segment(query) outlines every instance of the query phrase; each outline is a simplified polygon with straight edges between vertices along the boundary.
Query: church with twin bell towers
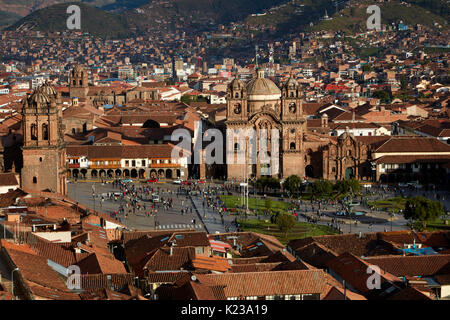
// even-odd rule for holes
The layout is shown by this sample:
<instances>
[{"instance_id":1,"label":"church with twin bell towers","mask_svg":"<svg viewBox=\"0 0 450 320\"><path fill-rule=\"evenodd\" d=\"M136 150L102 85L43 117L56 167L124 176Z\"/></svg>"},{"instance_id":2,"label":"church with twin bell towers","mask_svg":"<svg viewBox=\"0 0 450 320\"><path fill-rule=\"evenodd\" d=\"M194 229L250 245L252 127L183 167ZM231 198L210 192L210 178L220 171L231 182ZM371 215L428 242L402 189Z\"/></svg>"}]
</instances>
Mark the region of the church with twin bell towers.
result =
<instances>
[{"instance_id":1,"label":"church with twin bell towers","mask_svg":"<svg viewBox=\"0 0 450 320\"><path fill-rule=\"evenodd\" d=\"M263 69L258 69L255 77L246 84L236 76L227 88L227 115L226 126L227 130L254 129L256 133L256 163L252 163L248 158L250 155L248 137L246 137L246 142L239 141L239 137L234 137L235 141L227 144L232 145L236 160L238 152L243 152L246 159L245 163L227 163L227 173L228 179L244 180L251 177L271 176L279 178L285 178L291 175L297 175L303 178L305 171L303 138L306 122L302 108L302 92L296 80L291 76L281 89L269 79L265 78ZM262 156L261 151L265 144L268 157L278 156L277 167L260 160ZM272 129L277 129L279 138L278 143L271 142L278 137L271 137ZM265 128L267 136L259 134Z\"/></svg>"}]
</instances>

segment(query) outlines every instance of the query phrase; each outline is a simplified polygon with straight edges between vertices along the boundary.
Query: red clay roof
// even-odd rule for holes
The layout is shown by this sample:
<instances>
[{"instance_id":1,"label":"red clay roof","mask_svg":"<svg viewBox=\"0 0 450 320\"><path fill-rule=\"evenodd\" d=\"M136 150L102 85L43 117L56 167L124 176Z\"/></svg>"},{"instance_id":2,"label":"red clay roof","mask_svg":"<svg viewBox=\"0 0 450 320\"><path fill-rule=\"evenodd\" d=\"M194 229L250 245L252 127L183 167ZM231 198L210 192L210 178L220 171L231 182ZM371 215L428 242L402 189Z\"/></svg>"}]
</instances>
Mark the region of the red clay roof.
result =
<instances>
[{"instance_id":1,"label":"red clay roof","mask_svg":"<svg viewBox=\"0 0 450 320\"><path fill-rule=\"evenodd\" d=\"M237 273L213 274L201 274L195 275L201 284L202 283L224 286L224 292L226 297L254 296L283 295L308 294L322 294L326 289L326 275L324 271L316 269L316 270L273 271L267 272Z\"/></svg>"}]
</instances>

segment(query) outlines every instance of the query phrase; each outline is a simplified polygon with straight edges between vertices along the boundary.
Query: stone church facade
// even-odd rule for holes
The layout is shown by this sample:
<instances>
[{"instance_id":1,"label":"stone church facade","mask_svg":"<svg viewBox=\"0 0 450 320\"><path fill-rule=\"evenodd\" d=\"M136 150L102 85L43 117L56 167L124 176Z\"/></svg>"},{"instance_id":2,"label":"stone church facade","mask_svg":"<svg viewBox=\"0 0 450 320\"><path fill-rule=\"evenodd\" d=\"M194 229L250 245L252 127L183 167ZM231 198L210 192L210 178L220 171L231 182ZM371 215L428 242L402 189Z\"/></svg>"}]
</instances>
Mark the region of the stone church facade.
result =
<instances>
[{"instance_id":1,"label":"stone church facade","mask_svg":"<svg viewBox=\"0 0 450 320\"><path fill-rule=\"evenodd\" d=\"M228 179L242 180L247 178L264 176L283 177L294 175L304 176L303 145L303 138L306 120L303 115L301 95L301 91L297 82L292 77L282 86L281 91L270 79L264 78L264 70L257 70L257 76L246 84L236 78L230 84L227 91L227 112L226 129L235 131L251 129L255 130L256 138L254 142L248 137L233 137L234 141L227 141L228 146L232 146L234 159L233 163L227 162L227 173ZM238 152L245 154L246 163L238 163ZM267 155L272 159L272 163L266 163L262 152L267 149ZM255 149L254 160L250 160L253 150L249 145L253 143ZM277 132L279 139L273 135L273 129ZM278 161L274 161L275 156Z\"/></svg>"}]
</instances>

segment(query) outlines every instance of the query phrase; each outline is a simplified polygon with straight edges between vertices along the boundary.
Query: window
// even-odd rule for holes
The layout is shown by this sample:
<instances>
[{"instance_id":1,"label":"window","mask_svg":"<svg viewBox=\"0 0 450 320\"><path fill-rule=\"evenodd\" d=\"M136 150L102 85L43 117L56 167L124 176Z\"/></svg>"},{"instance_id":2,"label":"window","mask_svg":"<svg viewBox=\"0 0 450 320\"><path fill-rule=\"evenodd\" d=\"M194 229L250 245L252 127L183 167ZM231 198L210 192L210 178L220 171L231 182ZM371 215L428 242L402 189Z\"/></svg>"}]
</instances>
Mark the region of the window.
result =
<instances>
[{"instance_id":1,"label":"window","mask_svg":"<svg viewBox=\"0 0 450 320\"><path fill-rule=\"evenodd\" d=\"M136 167L136 161L134 160L132 160L132 167Z\"/></svg>"},{"instance_id":2,"label":"window","mask_svg":"<svg viewBox=\"0 0 450 320\"><path fill-rule=\"evenodd\" d=\"M335 171L336 173L336 168L334 166L332 169L333 174Z\"/></svg>"},{"instance_id":3,"label":"window","mask_svg":"<svg viewBox=\"0 0 450 320\"><path fill-rule=\"evenodd\" d=\"M235 93L235 98L239 98L239 93Z\"/></svg>"},{"instance_id":4,"label":"window","mask_svg":"<svg viewBox=\"0 0 450 320\"><path fill-rule=\"evenodd\" d=\"M126 160L125 162L125 166L128 167L129 165L129 160Z\"/></svg>"},{"instance_id":5,"label":"window","mask_svg":"<svg viewBox=\"0 0 450 320\"><path fill-rule=\"evenodd\" d=\"M48 140L49 138L48 130L48 126L45 122L43 125L42 123L42 134L43 140Z\"/></svg>"},{"instance_id":6,"label":"window","mask_svg":"<svg viewBox=\"0 0 450 320\"><path fill-rule=\"evenodd\" d=\"M35 177L33 177L33 183L36 184L37 182L37 178Z\"/></svg>"},{"instance_id":7,"label":"window","mask_svg":"<svg viewBox=\"0 0 450 320\"><path fill-rule=\"evenodd\" d=\"M290 143L290 148L291 150L295 150L296 148L296 144L293 142Z\"/></svg>"},{"instance_id":8,"label":"window","mask_svg":"<svg viewBox=\"0 0 450 320\"><path fill-rule=\"evenodd\" d=\"M239 148L239 143L235 143L234 145L234 149L235 151L239 151L240 147Z\"/></svg>"},{"instance_id":9,"label":"window","mask_svg":"<svg viewBox=\"0 0 450 320\"><path fill-rule=\"evenodd\" d=\"M38 140L37 135L37 128L36 124L32 124L30 127L31 135L31 140Z\"/></svg>"},{"instance_id":10,"label":"window","mask_svg":"<svg viewBox=\"0 0 450 320\"><path fill-rule=\"evenodd\" d=\"M39 159L40 163L41 162L43 161L41 156Z\"/></svg>"},{"instance_id":11,"label":"window","mask_svg":"<svg viewBox=\"0 0 450 320\"><path fill-rule=\"evenodd\" d=\"M144 167L146 166L146 161L144 160L141 161L141 166Z\"/></svg>"},{"instance_id":12,"label":"window","mask_svg":"<svg viewBox=\"0 0 450 320\"><path fill-rule=\"evenodd\" d=\"M348 156L351 156L352 155L352 151L350 150L347 151Z\"/></svg>"},{"instance_id":13,"label":"window","mask_svg":"<svg viewBox=\"0 0 450 320\"><path fill-rule=\"evenodd\" d=\"M195 253L198 254L203 254L204 252L204 251L203 247L196 247L195 249Z\"/></svg>"}]
</instances>

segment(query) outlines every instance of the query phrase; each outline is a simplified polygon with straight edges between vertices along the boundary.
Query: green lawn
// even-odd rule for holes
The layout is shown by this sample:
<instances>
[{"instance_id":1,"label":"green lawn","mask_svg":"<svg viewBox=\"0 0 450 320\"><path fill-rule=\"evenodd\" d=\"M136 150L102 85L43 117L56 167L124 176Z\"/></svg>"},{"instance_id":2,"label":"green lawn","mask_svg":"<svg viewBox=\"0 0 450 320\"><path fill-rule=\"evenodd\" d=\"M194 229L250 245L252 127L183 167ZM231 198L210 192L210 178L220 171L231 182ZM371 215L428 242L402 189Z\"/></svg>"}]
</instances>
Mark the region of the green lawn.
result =
<instances>
[{"instance_id":1,"label":"green lawn","mask_svg":"<svg viewBox=\"0 0 450 320\"><path fill-rule=\"evenodd\" d=\"M219 196L223 202L228 209L241 207L243 202L242 197L236 196L224 195ZM249 210L258 210L258 212L266 211L266 201L260 198L256 199L249 196ZM270 200L272 212L286 212L291 206L288 200L284 201L280 201Z\"/></svg>"},{"instance_id":2,"label":"green lawn","mask_svg":"<svg viewBox=\"0 0 450 320\"><path fill-rule=\"evenodd\" d=\"M422 230L424 231L450 231L450 216L447 220L448 220L448 224L446 226L445 221L446 220L439 219L436 220L432 222L428 222L426 226L426 230ZM417 221L413 223L415 230L420 230L424 229L422 227L422 223L418 221Z\"/></svg>"},{"instance_id":3,"label":"green lawn","mask_svg":"<svg viewBox=\"0 0 450 320\"><path fill-rule=\"evenodd\" d=\"M376 209L382 210L385 211L386 209L391 212L397 213L401 210L404 210L407 200L407 198L403 197L397 197L393 198L385 199L373 201L369 201L368 204Z\"/></svg>"},{"instance_id":4,"label":"green lawn","mask_svg":"<svg viewBox=\"0 0 450 320\"><path fill-rule=\"evenodd\" d=\"M276 224L270 223L270 220L237 220L241 227L244 231L248 231L275 236L281 243L286 244L290 241L296 239L300 239L314 236L318 236L330 234L336 234L337 232L327 226L311 224L303 222L297 222L293 229L287 234L285 238L285 234L281 232Z\"/></svg>"}]
</instances>

